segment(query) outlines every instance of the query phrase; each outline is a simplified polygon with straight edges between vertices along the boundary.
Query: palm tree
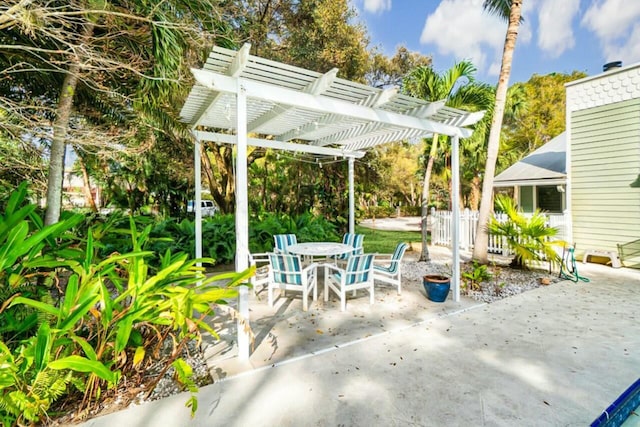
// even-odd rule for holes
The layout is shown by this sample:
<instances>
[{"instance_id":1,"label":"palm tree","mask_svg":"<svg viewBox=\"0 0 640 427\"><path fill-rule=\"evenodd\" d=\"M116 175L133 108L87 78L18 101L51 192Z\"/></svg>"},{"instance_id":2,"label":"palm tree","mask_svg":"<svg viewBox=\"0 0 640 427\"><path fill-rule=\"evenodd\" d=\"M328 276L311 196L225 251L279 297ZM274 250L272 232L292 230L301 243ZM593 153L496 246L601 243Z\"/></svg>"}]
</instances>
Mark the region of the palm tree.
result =
<instances>
[{"instance_id":1,"label":"palm tree","mask_svg":"<svg viewBox=\"0 0 640 427\"><path fill-rule=\"evenodd\" d=\"M508 21L508 26L505 40L501 67L498 84L496 88L496 98L487 151L487 156L479 214L478 224L473 253L473 259L483 264L487 263L488 236L487 227L492 205L492 190L500 141L500 135L503 119L512 61L518 31L521 20L521 11L523 0L485 0L483 4L484 9L499 16Z\"/></svg>"},{"instance_id":2,"label":"palm tree","mask_svg":"<svg viewBox=\"0 0 640 427\"><path fill-rule=\"evenodd\" d=\"M410 95L434 102L446 99L447 104L478 110L487 105L478 98L480 92L472 88L477 85L473 76L476 71L475 65L468 61L461 61L440 75L429 66L420 66L411 71L403 81L403 90ZM427 244L427 221L429 194L429 184L433 168L434 160L438 152L439 134L434 133L424 176L421 207L421 215L422 249L419 261L430 261Z\"/></svg>"},{"instance_id":3,"label":"palm tree","mask_svg":"<svg viewBox=\"0 0 640 427\"><path fill-rule=\"evenodd\" d=\"M98 111L109 106L112 110L126 111L132 116L143 115L157 123L178 123L176 110L164 114L165 122L157 112L179 104L174 97L181 92L175 89L188 77L189 66L198 61L202 45L221 32L221 18L208 0L173 0L161 2L110 0L101 3L98 7L87 1L34 1L12 0L13 5L6 12L0 11L0 77L9 70L11 74L9 90L24 86L30 88L33 80L45 81L49 83L36 86L31 98L48 100L48 109L41 108L38 113L53 123L47 139L51 141L45 224L57 223L60 214L61 189L65 150L80 122L96 120L103 116ZM125 129L130 122L117 122L118 129ZM31 19L37 15L37 23Z\"/></svg>"}]
</instances>

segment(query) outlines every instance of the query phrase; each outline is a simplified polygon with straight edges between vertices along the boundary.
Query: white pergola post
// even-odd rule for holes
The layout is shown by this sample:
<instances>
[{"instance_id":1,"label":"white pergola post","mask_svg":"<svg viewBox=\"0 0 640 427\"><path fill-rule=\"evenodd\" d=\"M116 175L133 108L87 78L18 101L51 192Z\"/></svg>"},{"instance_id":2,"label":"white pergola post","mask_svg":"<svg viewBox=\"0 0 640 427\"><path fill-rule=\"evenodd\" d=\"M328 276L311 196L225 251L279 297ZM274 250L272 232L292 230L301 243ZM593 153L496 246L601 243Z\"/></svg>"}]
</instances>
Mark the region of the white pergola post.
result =
<instances>
[{"instance_id":1,"label":"white pergola post","mask_svg":"<svg viewBox=\"0 0 640 427\"><path fill-rule=\"evenodd\" d=\"M350 157L348 160L348 184L349 206L349 233L355 233L355 208L354 185L354 158Z\"/></svg>"},{"instance_id":2,"label":"white pergola post","mask_svg":"<svg viewBox=\"0 0 640 427\"><path fill-rule=\"evenodd\" d=\"M194 134L194 165L195 175L194 179L195 193L194 201L195 223L195 258L202 258L202 223L201 200L201 158L200 154L201 148L201 142ZM198 263L199 267L202 263Z\"/></svg>"},{"instance_id":3,"label":"white pergola post","mask_svg":"<svg viewBox=\"0 0 640 427\"><path fill-rule=\"evenodd\" d=\"M248 181L247 164L247 111L246 92L240 80L238 80L238 86L236 96L237 140L236 163L236 213L235 217L236 233L236 252L235 267L237 272L243 271L248 268L248 259L249 255L248 242L248 192L247 185ZM249 299L247 285L239 286L238 307L239 317L237 324L238 359L245 361L249 359L249 336L247 329L249 322Z\"/></svg>"},{"instance_id":4,"label":"white pergola post","mask_svg":"<svg viewBox=\"0 0 640 427\"><path fill-rule=\"evenodd\" d=\"M453 298L455 302L459 302L460 298L460 209L459 203L460 185L459 154L459 136L453 136L452 139L452 195L451 193L452 203L452 266Z\"/></svg>"}]
</instances>

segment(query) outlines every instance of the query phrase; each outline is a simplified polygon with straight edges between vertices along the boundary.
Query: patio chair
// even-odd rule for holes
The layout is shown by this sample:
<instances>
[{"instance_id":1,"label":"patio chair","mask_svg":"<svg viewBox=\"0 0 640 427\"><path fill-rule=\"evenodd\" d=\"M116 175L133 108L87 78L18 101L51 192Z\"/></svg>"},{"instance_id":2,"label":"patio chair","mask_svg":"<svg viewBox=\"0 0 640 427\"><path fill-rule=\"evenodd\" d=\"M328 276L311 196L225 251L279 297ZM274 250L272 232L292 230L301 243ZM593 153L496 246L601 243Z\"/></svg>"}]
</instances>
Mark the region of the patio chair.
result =
<instances>
[{"instance_id":1,"label":"patio chair","mask_svg":"<svg viewBox=\"0 0 640 427\"><path fill-rule=\"evenodd\" d=\"M274 237L274 253L288 253L287 247L293 245L297 244L297 238L295 234L275 234Z\"/></svg>"},{"instance_id":2,"label":"patio chair","mask_svg":"<svg viewBox=\"0 0 640 427\"><path fill-rule=\"evenodd\" d=\"M393 254L386 254L376 255L374 262L374 280L377 280L395 285L399 296L401 293L401 261L408 247L408 244L402 242L397 245Z\"/></svg>"},{"instance_id":3,"label":"patio chair","mask_svg":"<svg viewBox=\"0 0 640 427\"><path fill-rule=\"evenodd\" d=\"M281 297L287 290L301 292L303 300L303 311L308 311L308 298L309 294L313 289L313 301L317 301L317 279L316 270L317 264L311 264L303 268L301 260L298 255L294 255L278 253L269 253L269 259L270 267L268 287L268 302L270 307L273 307L273 289L280 289Z\"/></svg>"},{"instance_id":4,"label":"patio chair","mask_svg":"<svg viewBox=\"0 0 640 427\"><path fill-rule=\"evenodd\" d=\"M330 289L340 296L341 304L341 310L345 312L346 306L346 293L351 290L354 297L358 289L366 289L369 293L371 305L374 301L373 258L374 260L374 254L357 254L348 258L345 269L329 264L325 264L325 279L324 300L328 302L328 290Z\"/></svg>"},{"instance_id":5,"label":"patio chair","mask_svg":"<svg viewBox=\"0 0 640 427\"><path fill-rule=\"evenodd\" d=\"M363 252L363 246L364 234L345 233L343 237L342 243L353 246L354 248L353 252L350 252L336 256L335 259L338 261L345 261L353 255L362 254Z\"/></svg>"},{"instance_id":6,"label":"patio chair","mask_svg":"<svg viewBox=\"0 0 640 427\"><path fill-rule=\"evenodd\" d=\"M268 286L269 280L270 265L268 253L255 253L253 254L249 253L249 266L255 266L256 270L254 276L251 277L249 281L253 289L254 295L257 295L259 289L261 290Z\"/></svg>"}]
</instances>

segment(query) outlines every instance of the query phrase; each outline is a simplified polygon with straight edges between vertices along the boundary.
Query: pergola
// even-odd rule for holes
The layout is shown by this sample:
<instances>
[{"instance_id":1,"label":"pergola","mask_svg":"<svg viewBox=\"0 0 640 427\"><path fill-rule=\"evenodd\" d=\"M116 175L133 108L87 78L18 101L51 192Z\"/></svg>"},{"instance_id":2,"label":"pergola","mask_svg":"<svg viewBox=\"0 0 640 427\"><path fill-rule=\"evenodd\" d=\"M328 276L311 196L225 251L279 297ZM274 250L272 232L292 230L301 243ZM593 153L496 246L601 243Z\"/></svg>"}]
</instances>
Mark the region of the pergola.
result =
<instances>
[{"instance_id":1,"label":"pergola","mask_svg":"<svg viewBox=\"0 0 640 427\"><path fill-rule=\"evenodd\" d=\"M459 139L469 137L473 131L464 127L481 120L483 112L469 112L445 106L445 101L430 102L400 94L396 88L382 89L338 78L336 68L324 74L250 55L250 44L245 44L238 52L215 46L202 69L191 69L196 81L181 111L182 120L191 125L194 138L195 184L195 207L201 204L201 168L200 149L203 142L236 144L236 271L248 268L248 230L247 145L325 156L337 156L348 159L349 201L349 231L354 232L354 159L363 157L367 149L389 142L428 137L435 133L452 137L452 210L455 218L459 218ZM452 253L454 301L459 301L460 258L458 245L453 245ZM200 210L196 208L196 258L202 255L201 227L202 219ZM248 316L248 294L244 286L239 299L240 315ZM248 359L248 338L239 334L240 359ZM458 221L453 221L452 237L454 242L458 241L459 231Z\"/></svg>"}]
</instances>

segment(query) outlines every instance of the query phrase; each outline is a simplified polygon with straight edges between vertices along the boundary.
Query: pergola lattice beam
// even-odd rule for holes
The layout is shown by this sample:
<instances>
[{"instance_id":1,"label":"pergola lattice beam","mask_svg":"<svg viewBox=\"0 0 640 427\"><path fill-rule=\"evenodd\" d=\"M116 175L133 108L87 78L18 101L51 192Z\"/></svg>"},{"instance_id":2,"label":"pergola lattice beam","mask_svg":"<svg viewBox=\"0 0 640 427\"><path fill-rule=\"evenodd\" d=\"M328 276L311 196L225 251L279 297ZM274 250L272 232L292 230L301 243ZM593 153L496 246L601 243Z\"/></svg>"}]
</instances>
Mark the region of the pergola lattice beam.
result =
<instances>
[{"instance_id":1,"label":"pergola lattice beam","mask_svg":"<svg viewBox=\"0 0 640 427\"><path fill-rule=\"evenodd\" d=\"M326 147L321 147L303 144L290 143L276 140L270 140L258 138L247 138L248 145L259 147L298 152L329 156L336 156L350 158L362 158L365 154L364 152ZM207 141L231 144L237 144L237 136L234 135L203 131L193 131L193 135L200 141Z\"/></svg>"},{"instance_id":2,"label":"pergola lattice beam","mask_svg":"<svg viewBox=\"0 0 640 427\"><path fill-rule=\"evenodd\" d=\"M329 114L333 113L352 118L369 121L377 121L389 125L417 129L427 132L433 132L450 136L469 137L473 131L470 130L384 110L357 105L347 102L322 96L312 95L289 89L249 80L243 79L240 84L248 97L272 102L285 104L300 108ZM238 93L238 82L236 78L225 76L207 70L191 69L198 83L210 90L231 93Z\"/></svg>"},{"instance_id":3,"label":"pergola lattice beam","mask_svg":"<svg viewBox=\"0 0 640 427\"><path fill-rule=\"evenodd\" d=\"M288 111L294 108L293 106L280 104L275 104L272 109L265 113L261 116L248 124L248 131L253 132L284 114ZM304 92L313 95L318 95L326 91L337 77L338 69L334 68L309 84L304 90Z\"/></svg>"},{"instance_id":4,"label":"pergola lattice beam","mask_svg":"<svg viewBox=\"0 0 640 427\"><path fill-rule=\"evenodd\" d=\"M250 44L245 44L238 52L229 66L227 73L230 77L238 77L246 67L248 62L250 51ZM203 108L197 116L193 123L193 127L198 126L203 118L208 114L211 109L215 107L216 102L222 93L212 93L208 95L207 101L203 104Z\"/></svg>"}]
</instances>

